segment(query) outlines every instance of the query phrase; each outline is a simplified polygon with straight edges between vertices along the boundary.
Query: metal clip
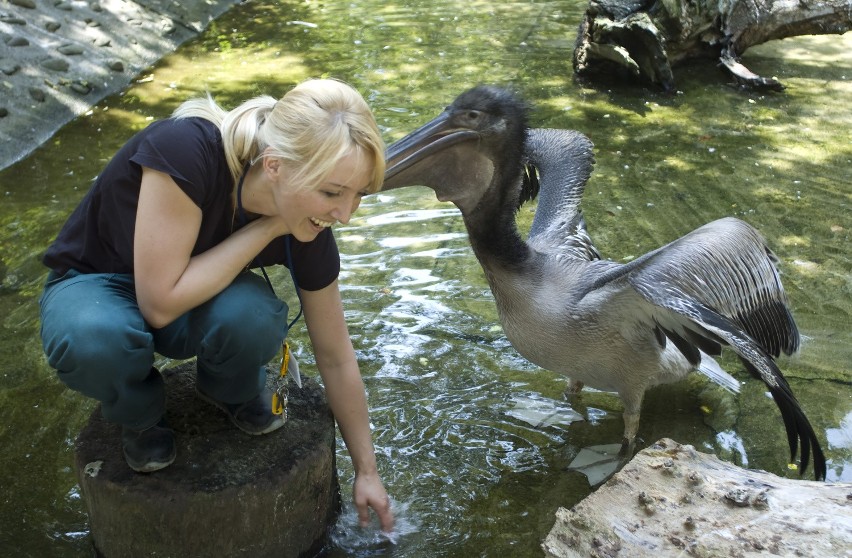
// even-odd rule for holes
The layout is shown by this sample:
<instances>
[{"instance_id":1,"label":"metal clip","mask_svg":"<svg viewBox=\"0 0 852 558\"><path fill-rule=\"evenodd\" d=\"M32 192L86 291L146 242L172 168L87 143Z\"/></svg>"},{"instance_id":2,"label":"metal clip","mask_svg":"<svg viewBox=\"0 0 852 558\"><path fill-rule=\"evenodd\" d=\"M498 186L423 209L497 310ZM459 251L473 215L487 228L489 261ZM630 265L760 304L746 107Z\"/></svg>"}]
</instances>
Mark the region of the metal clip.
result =
<instances>
[{"instance_id":1,"label":"metal clip","mask_svg":"<svg viewBox=\"0 0 852 558\"><path fill-rule=\"evenodd\" d=\"M284 413L288 400L288 392L286 378L285 378L291 356L290 353L289 344L285 341L282 346L283 355L279 375L275 382L275 388L272 395L271 405L273 414L280 415Z\"/></svg>"}]
</instances>

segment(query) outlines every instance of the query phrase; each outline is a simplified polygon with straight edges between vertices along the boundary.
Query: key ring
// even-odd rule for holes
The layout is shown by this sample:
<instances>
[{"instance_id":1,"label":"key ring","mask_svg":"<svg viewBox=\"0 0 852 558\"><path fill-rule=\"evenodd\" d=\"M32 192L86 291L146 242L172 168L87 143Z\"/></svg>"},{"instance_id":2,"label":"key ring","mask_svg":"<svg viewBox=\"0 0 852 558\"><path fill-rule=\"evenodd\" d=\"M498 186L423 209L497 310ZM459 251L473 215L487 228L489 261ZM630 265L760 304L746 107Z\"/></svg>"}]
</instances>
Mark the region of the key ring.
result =
<instances>
[{"instance_id":1,"label":"key ring","mask_svg":"<svg viewBox=\"0 0 852 558\"><path fill-rule=\"evenodd\" d=\"M286 406L288 402L288 390L285 376L286 376L290 358L290 350L289 345L285 340L282 345L283 356L278 377L275 382L275 388L272 395L272 413L276 415L280 415L284 414Z\"/></svg>"}]
</instances>

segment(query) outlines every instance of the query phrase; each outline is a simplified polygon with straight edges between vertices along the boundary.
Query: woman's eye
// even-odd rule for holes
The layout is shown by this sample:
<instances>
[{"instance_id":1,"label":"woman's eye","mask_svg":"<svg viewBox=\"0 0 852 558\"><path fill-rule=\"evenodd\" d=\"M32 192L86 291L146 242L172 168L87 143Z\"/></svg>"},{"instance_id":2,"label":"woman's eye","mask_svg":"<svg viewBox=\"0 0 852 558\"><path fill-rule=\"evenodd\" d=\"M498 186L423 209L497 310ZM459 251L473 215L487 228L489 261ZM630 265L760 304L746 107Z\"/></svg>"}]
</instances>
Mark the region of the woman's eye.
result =
<instances>
[{"instance_id":1,"label":"woman's eye","mask_svg":"<svg viewBox=\"0 0 852 558\"><path fill-rule=\"evenodd\" d=\"M326 191L321 192L327 197L332 198L341 196L340 192Z\"/></svg>"}]
</instances>

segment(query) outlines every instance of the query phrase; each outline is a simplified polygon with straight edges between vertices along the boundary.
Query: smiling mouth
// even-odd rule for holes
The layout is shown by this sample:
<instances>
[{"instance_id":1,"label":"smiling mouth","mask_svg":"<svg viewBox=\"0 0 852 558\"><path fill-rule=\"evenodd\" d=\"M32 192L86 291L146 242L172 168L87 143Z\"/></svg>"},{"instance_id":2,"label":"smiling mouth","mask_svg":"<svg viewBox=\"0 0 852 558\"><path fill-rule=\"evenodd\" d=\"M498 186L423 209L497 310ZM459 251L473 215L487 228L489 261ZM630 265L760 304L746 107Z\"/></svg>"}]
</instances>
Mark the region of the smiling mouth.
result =
<instances>
[{"instance_id":1,"label":"smiling mouth","mask_svg":"<svg viewBox=\"0 0 852 558\"><path fill-rule=\"evenodd\" d=\"M335 223L327 221L323 221L313 217L311 217L310 220L313 224L319 227L326 228L330 227Z\"/></svg>"}]
</instances>

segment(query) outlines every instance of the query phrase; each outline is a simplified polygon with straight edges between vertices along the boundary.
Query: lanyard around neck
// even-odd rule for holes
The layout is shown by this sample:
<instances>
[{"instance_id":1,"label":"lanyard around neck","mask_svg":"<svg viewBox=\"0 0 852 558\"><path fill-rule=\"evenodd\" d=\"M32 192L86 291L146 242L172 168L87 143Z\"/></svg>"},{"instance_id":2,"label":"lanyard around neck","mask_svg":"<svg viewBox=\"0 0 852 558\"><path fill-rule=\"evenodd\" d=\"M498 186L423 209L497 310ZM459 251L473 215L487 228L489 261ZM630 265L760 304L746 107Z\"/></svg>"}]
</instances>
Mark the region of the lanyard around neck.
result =
<instances>
[{"instance_id":1,"label":"lanyard around neck","mask_svg":"<svg viewBox=\"0 0 852 558\"><path fill-rule=\"evenodd\" d=\"M284 238L285 246L285 254L288 267L300 305L299 311L296 317L292 320L288 326L289 331L302 315L302 305L301 296L297 280L295 275L291 249L291 235L287 234ZM242 204L241 197L243 184L246 176L251 167L251 163L247 162L238 182L236 198L239 218L241 227L246 225L247 219ZM271 281L267 273L256 257L251 261L260 268L266 282L273 294L277 297Z\"/></svg>"}]
</instances>

